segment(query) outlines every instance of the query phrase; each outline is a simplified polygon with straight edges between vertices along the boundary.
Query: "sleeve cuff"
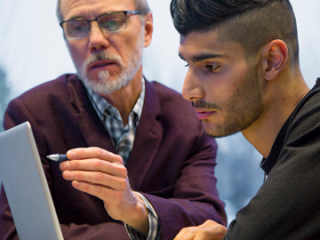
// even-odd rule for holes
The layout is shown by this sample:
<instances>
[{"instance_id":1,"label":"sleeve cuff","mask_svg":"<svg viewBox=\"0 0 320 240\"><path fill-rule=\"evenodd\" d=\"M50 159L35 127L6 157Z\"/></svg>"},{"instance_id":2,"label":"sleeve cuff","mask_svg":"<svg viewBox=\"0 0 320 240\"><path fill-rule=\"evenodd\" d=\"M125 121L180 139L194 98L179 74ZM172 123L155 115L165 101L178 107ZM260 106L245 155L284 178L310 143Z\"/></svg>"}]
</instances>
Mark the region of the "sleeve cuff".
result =
<instances>
[{"instance_id":1,"label":"sleeve cuff","mask_svg":"<svg viewBox=\"0 0 320 240\"><path fill-rule=\"evenodd\" d=\"M126 224L124 224L128 234L132 240L159 240L160 227L159 224L158 220L158 216L156 212L149 201L145 198L142 194L138 193L141 198L144 202L146 207L149 211L148 217L149 225L149 231L148 236L147 238L128 225Z\"/></svg>"}]
</instances>

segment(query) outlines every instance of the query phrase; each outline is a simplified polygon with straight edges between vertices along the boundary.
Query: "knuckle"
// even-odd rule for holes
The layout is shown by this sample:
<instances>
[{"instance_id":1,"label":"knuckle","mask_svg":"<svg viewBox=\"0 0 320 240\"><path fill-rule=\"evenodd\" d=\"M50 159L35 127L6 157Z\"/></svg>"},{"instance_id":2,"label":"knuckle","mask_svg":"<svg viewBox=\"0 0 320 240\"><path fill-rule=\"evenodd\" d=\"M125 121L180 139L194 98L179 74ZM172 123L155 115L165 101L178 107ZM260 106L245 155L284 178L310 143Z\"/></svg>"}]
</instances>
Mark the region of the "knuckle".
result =
<instances>
[{"instance_id":1,"label":"knuckle","mask_svg":"<svg viewBox=\"0 0 320 240\"><path fill-rule=\"evenodd\" d=\"M102 159L103 157L103 150L99 148L96 148L96 156L98 159Z\"/></svg>"},{"instance_id":2,"label":"knuckle","mask_svg":"<svg viewBox=\"0 0 320 240\"><path fill-rule=\"evenodd\" d=\"M185 233L189 231L189 229L188 228L184 228L180 231L184 233Z\"/></svg>"},{"instance_id":3,"label":"knuckle","mask_svg":"<svg viewBox=\"0 0 320 240\"><path fill-rule=\"evenodd\" d=\"M78 168L79 166L79 161L73 161L73 166L74 168Z\"/></svg>"},{"instance_id":4,"label":"knuckle","mask_svg":"<svg viewBox=\"0 0 320 240\"><path fill-rule=\"evenodd\" d=\"M103 189L102 186L98 185L95 185L95 191L98 193L102 193Z\"/></svg>"},{"instance_id":5,"label":"knuckle","mask_svg":"<svg viewBox=\"0 0 320 240\"><path fill-rule=\"evenodd\" d=\"M121 180L120 181L119 186L121 191L124 191L127 187L127 183L125 179Z\"/></svg>"},{"instance_id":6,"label":"knuckle","mask_svg":"<svg viewBox=\"0 0 320 240\"><path fill-rule=\"evenodd\" d=\"M120 176L126 178L127 176L127 170L124 166L120 165L122 166L117 166L117 171L119 172Z\"/></svg>"},{"instance_id":7,"label":"knuckle","mask_svg":"<svg viewBox=\"0 0 320 240\"><path fill-rule=\"evenodd\" d=\"M183 228L180 232L182 235L187 234L191 231L190 230L189 228Z\"/></svg>"},{"instance_id":8,"label":"knuckle","mask_svg":"<svg viewBox=\"0 0 320 240\"><path fill-rule=\"evenodd\" d=\"M208 226L212 226L217 224L217 223L211 220L206 220L203 225Z\"/></svg>"},{"instance_id":9,"label":"knuckle","mask_svg":"<svg viewBox=\"0 0 320 240\"><path fill-rule=\"evenodd\" d=\"M88 153L90 153L91 157L94 158L99 158L101 154L100 152L103 150L97 147L90 147L88 148L87 149Z\"/></svg>"},{"instance_id":10,"label":"knuckle","mask_svg":"<svg viewBox=\"0 0 320 240\"><path fill-rule=\"evenodd\" d=\"M94 162L94 166L95 170L99 170L103 168L104 164L104 162L99 160L97 160Z\"/></svg>"},{"instance_id":11,"label":"knuckle","mask_svg":"<svg viewBox=\"0 0 320 240\"><path fill-rule=\"evenodd\" d=\"M199 235L202 236L208 236L209 232L207 229L199 229L198 232Z\"/></svg>"},{"instance_id":12,"label":"knuckle","mask_svg":"<svg viewBox=\"0 0 320 240\"><path fill-rule=\"evenodd\" d=\"M79 169L79 161L75 160L73 160L69 161L69 163L70 169L74 170Z\"/></svg>"},{"instance_id":13,"label":"knuckle","mask_svg":"<svg viewBox=\"0 0 320 240\"><path fill-rule=\"evenodd\" d=\"M122 171L123 171L123 176L126 177L128 176L128 172L126 168L124 167Z\"/></svg>"},{"instance_id":14,"label":"knuckle","mask_svg":"<svg viewBox=\"0 0 320 240\"><path fill-rule=\"evenodd\" d=\"M94 178L96 182L103 182L105 179L105 175L102 173L98 173L100 172L96 173L95 173L94 177L95 176Z\"/></svg>"},{"instance_id":15,"label":"knuckle","mask_svg":"<svg viewBox=\"0 0 320 240\"><path fill-rule=\"evenodd\" d=\"M88 192L90 190L90 186L89 185L84 183L83 185L82 183L84 190Z\"/></svg>"},{"instance_id":16,"label":"knuckle","mask_svg":"<svg viewBox=\"0 0 320 240\"><path fill-rule=\"evenodd\" d=\"M83 180L81 179L83 179L83 175L82 172L79 171L75 171L73 175L75 179Z\"/></svg>"},{"instance_id":17,"label":"knuckle","mask_svg":"<svg viewBox=\"0 0 320 240\"><path fill-rule=\"evenodd\" d=\"M81 182L79 182L79 188L84 191L87 192L89 191L89 185L85 183Z\"/></svg>"},{"instance_id":18,"label":"knuckle","mask_svg":"<svg viewBox=\"0 0 320 240\"><path fill-rule=\"evenodd\" d=\"M79 149L78 150L78 154L76 155L80 154L78 155L83 156L85 153L85 149L81 149L83 148Z\"/></svg>"},{"instance_id":19,"label":"knuckle","mask_svg":"<svg viewBox=\"0 0 320 240\"><path fill-rule=\"evenodd\" d=\"M121 156L119 155L114 155L113 158L114 156L114 161L121 164L122 165L124 165L124 162Z\"/></svg>"}]
</instances>

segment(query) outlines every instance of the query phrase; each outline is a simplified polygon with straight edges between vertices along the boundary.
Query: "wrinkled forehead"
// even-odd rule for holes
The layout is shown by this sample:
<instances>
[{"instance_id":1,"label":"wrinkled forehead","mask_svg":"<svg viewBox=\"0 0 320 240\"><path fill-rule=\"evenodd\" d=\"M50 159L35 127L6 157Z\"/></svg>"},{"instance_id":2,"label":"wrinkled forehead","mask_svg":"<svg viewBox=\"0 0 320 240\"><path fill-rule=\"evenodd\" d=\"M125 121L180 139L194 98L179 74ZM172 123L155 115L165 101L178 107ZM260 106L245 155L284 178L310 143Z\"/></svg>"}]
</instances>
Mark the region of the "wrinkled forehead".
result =
<instances>
[{"instance_id":1,"label":"wrinkled forehead","mask_svg":"<svg viewBox=\"0 0 320 240\"><path fill-rule=\"evenodd\" d=\"M61 4L60 6L62 15L65 21L69 19L76 16L82 16L88 18L94 18L102 14L109 12L116 11L135 10L134 0L61 0Z\"/></svg>"}]
</instances>

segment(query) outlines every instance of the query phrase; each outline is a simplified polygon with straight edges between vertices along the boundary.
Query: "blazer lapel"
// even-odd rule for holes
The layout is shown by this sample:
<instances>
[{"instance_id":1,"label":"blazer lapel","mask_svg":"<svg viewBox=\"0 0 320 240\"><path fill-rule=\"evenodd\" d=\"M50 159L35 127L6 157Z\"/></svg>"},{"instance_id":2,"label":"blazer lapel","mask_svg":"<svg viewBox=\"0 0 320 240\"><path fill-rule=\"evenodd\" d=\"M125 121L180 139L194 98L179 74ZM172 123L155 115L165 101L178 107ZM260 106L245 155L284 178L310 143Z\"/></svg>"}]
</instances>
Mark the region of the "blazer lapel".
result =
<instances>
[{"instance_id":1,"label":"blazer lapel","mask_svg":"<svg viewBox=\"0 0 320 240\"><path fill-rule=\"evenodd\" d=\"M133 148L130 154L127 165L130 181L130 183L133 189L140 189L140 187L143 183L144 178L158 151L161 142L163 131L162 126L158 120L161 115L160 101L159 101L157 92L152 83L146 81L146 92L143 109L139 125L137 129ZM79 125L79 127L87 146L94 146L106 149L111 152L116 153L110 137L94 109L88 97L85 89L81 81L74 75L68 80L68 86L71 98L71 103L75 110L75 117Z\"/></svg>"},{"instance_id":2,"label":"blazer lapel","mask_svg":"<svg viewBox=\"0 0 320 240\"><path fill-rule=\"evenodd\" d=\"M81 132L86 143L88 147L94 146L95 147L99 147L115 153L115 150L109 135L105 129L103 125L91 103L87 95L85 88L80 80L74 75L68 80L68 86L71 98L71 103L75 109L75 119L76 117Z\"/></svg>"},{"instance_id":3,"label":"blazer lapel","mask_svg":"<svg viewBox=\"0 0 320 240\"><path fill-rule=\"evenodd\" d=\"M129 172L130 183L133 189L139 189L143 183L143 179L147 173L152 161L157 153L161 142L163 131L162 126L158 120L156 120L160 117L161 111L160 104L157 92L155 88L152 83L146 81L146 92L143 109L140 121L136 131L136 134L133 148L130 154L127 165L128 174Z\"/></svg>"}]
</instances>

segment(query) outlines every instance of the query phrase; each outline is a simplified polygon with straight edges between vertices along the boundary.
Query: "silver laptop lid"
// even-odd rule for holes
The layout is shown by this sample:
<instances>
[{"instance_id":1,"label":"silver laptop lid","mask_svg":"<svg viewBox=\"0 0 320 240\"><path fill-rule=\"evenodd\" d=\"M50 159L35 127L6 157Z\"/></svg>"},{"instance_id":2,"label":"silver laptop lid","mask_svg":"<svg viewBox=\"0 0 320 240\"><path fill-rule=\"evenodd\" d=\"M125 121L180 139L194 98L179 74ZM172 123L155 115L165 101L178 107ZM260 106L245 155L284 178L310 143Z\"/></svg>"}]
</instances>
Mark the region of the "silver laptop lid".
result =
<instances>
[{"instance_id":1,"label":"silver laptop lid","mask_svg":"<svg viewBox=\"0 0 320 240\"><path fill-rule=\"evenodd\" d=\"M56 213L40 159L35 141L29 123L25 122L0 134L0 173L1 177L17 231L20 239L25 240L38 240L42 239L51 240L63 240L62 234Z\"/></svg>"}]
</instances>

